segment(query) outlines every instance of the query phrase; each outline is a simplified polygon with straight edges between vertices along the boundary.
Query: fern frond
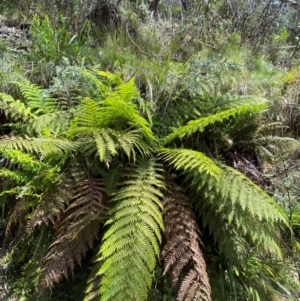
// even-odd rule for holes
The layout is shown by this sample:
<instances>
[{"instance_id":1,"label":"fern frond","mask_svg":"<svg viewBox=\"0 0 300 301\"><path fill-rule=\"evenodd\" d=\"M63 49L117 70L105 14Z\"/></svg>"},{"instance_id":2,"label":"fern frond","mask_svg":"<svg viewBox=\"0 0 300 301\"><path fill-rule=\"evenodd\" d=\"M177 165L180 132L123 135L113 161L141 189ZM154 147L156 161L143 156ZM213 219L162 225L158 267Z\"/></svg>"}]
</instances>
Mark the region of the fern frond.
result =
<instances>
[{"instance_id":1,"label":"fern frond","mask_svg":"<svg viewBox=\"0 0 300 301\"><path fill-rule=\"evenodd\" d=\"M229 95L226 97L221 97L224 95L221 95L214 104L214 107L210 109L213 110L214 108L219 111L222 110L225 110L239 107L242 105L252 105L261 104L261 103L266 101L266 99L256 96L249 95L233 96Z\"/></svg>"},{"instance_id":2,"label":"fern frond","mask_svg":"<svg viewBox=\"0 0 300 301\"><path fill-rule=\"evenodd\" d=\"M163 161L166 161L173 166L178 170L182 170L183 173L202 176L205 173L217 179L221 173L221 169L208 157L202 153L193 150L183 149L173 149L163 148L159 150L159 155ZM201 177L200 182L203 182Z\"/></svg>"},{"instance_id":3,"label":"fern frond","mask_svg":"<svg viewBox=\"0 0 300 301\"><path fill-rule=\"evenodd\" d=\"M63 276L68 277L69 272L73 273L76 261L79 265L87 251L92 247L98 235L100 224L104 219L104 215L108 208L106 204L105 190L103 180L99 179L89 179L78 183L75 187L75 194L64 214L63 218L58 226L54 239L48 250L47 254L44 259L43 276L42 287L49 287L61 280Z\"/></svg>"},{"instance_id":4,"label":"fern frond","mask_svg":"<svg viewBox=\"0 0 300 301\"><path fill-rule=\"evenodd\" d=\"M109 158L118 154L122 152L127 156L129 160L133 157L133 161L135 161L137 153L143 156L150 155L151 148L143 139L142 135L141 130L135 130L124 132L116 132L109 129L102 129L94 133L94 140L96 143L98 154L101 161L110 161Z\"/></svg>"},{"instance_id":5,"label":"fern frond","mask_svg":"<svg viewBox=\"0 0 300 301\"><path fill-rule=\"evenodd\" d=\"M66 211L67 207L74 196L74 190L76 190L76 183L82 183L87 179L87 175L80 164L73 159L69 163L68 167L64 171L59 180L54 182L54 185L49 185L49 181L47 181L47 187L43 189L43 192L37 205L34 211L30 216L30 220L28 222L27 232L31 233L38 227L43 224L47 225L52 224L55 229L58 229L63 213Z\"/></svg>"},{"instance_id":6,"label":"fern frond","mask_svg":"<svg viewBox=\"0 0 300 301\"><path fill-rule=\"evenodd\" d=\"M30 219L28 220L26 232L30 234L37 228L44 224L48 225L51 224L55 225L60 220L62 215L65 211L67 206L69 202L72 198L72 191L69 191L71 187L70 185L59 183L58 186L60 187L50 187L44 191L40 198L40 200L37 205L33 213L30 214ZM56 226L53 227L56 228Z\"/></svg>"},{"instance_id":7,"label":"fern frond","mask_svg":"<svg viewBox=\"0 0 300 301\"><path fill-rule=\"evenodd\" d=\"M27 183L26 182L28 178L23 174L25 173L18 171L13 171L5 168L1 168L0 171L0 178L5 178L15 182L17 184ZM8 191L6 189L5 191L1 191L0 195L6 194L4 193ZM18 190L13 190L16 191ZM15 194L14 192L13 194Z\"/></svg>"},{"instance_id":8,"label":"fern frond","mask_svg":"<svg viewBox=\"0 0 300 301\"><path fill-rule=\"evenodd\" d=\"M80 147L85 154L89 156L97 154L101 162L110 162L112 157L123 153L127 156L129 160L132 158L135 160L137 154L143 155L150 155L151 148L143 139L142 134L140 130L135 130L124 132L118 132L108 128L99 129L91 128L78 128L72 132L82 137L78 141Z\"/></svg>"},{"instance_id":9,"label":"fern frond","mask_svg":"<svg viewBox=\"0 0 300 301\"><path fill-rule=\"evenodd\" d=\"M146 156L150 155L152 149L151 148L143 139L141 130L137 129L138 130L133 130L122 133L119 134L117 138L118 144L118 148L124 152L127 156L130 161L132 157L134 162L136 159L136 153L138 152L141 156Z\"/></svg>"},{"instance_id":10,"label":"fern frond","mask_svg":"<svg viewBox=\"0 0 300 301\"><path fill-rule=\"evenodd\" d=\"M4 93L0 93L0 104L1 110L3 110L6 115L9 116L14 119L21 119L25 121L31 118L35 118L35 116L31 111L24 103L19 100L15 100L12 96L9 95Z\"/></svg>"},{"instance_id":11,"label":"fern frond","mask_svg":"<svg viewBox=\"0 0 300 301\"><path fill-rule=\"evenodd\" d=\"M126 103L123 99L105 99L102 104L103 105L100 116L101 124L102 127L108 127L116 125L122 128L124 122L127 127L131 127L141 129L143 133L145 138L150 141L154 141L156 139L152 132L149 124L144 118L140 116L137 109L135 105L130 103Z\"/></svg>"},{"instance_id":12,"label":"fern frond","mask_svg":"<svg viewBox=\"0 0 300 301\"><path fill-rule=\"evenodd\" d=\"M22 94L26 101L28 106L31 110L33 112L37 115L55 112L57 109L57 105L55 99L51 98L47 93L45 90L30 82L26 80L25 80L21 82L16 82L16 83L20 88Z\"/></svg>"},{"instance_id":13,"label":"fern frond","mask_svg":"<svg viewBox=\"0 0 300 301\"><path fill-rule=\"evenodd\" d=\"M281 225L287 225L287 218L282 208L267 194L242 174L230 167L218 164L222 170L222 172L218 180L212 177L205 184L199 185L197 181L192 180L191 184L194 188L197 196L193 198L195 206L201 215L203 223L208 226L216 241L224 240L227 231L234 230L245 238L251 244L255 244L261 248L276 255L281 258L281 250L278 244L278 227Z\"/></svg>"},{"instance_id":14,"label":"fern frond","mask_svg":"<svg viewBox=\"0 0 300 301\"><path fill-rule=\"evenodd\" d=\"M19 150L26 151L30 153L34 153L39 154L43 158L49 155L57 153L68 152L74 150L76 145L75 143L64 139L54 138L45 138L47 137L33 138L12 137L10 138L6 138L0 139L0 148L14 149Z\"/></svg>"},{"instance_id":15,"label":"fern frond","mask_svg":"<svg viewBox=\"0 0 300 301\"><path fill-rule=\"evenodd\" d=\"M116 91L110 96L111 99L114 98L115 94L117 94L125 103L129 103L139 96L139 92L135 85L134 80L134 78L133 78L126 83L123 83L117 87Z\"/></svg>"},{"instance_id":16,"label":"fern frond","mask_svg":"<svg viewBox=\"0 0 300 301\"><path fill-rule=\"evenodd\" d=\"M37 134L37 135L41 135L44 131L46 128L52 134L55 136L59 135L58 134L63 132L68 128L70 120L70 113L65 111L60 111L56 112L45 114L38 116L30 121L29 122L27 128L26 126L26 131L27 135L29 135L33 136Z\"/></svg>"},{"instance_id":17,"label":"fern frond","mask_svg":"<svg viewBox=\"0 0 300 301\"><path fill-rule=\"evenodd\" d=\"M83 70L81 72L85 78L89 79L96 87L96 91L98 92L100 100L101 99L105 98L111 91L113 89L108 85L104 83L103 82L103 81L99 79L99 75L100 76L102 75L97 73L101 73L101 71L95 69L91 71ZM117 84L120 82L118 81L116 84ZM114 84L113 82L112 84Z\"/></svg>"},{"instance_id":18,"label":"fern frond","mask_svg":"<svg viewBox=\"0 0 300 301\"><path fill-rule=\"evenodd\" d=\"M34 172L38 172L44 165L39 161L35 159L29 154L27 154L15 149L11 149L3 148L4 147L0 148L0 152L4 158L11 160L12 160L13 164L19 164L23 169Z\"/></svg>"},{"instance_id":19,"label":"fern frond","mask_svg":"<svg viewBox=\"0 0 300 301\"><path fill-rule=\"evenodd\" d=\"M90 98L86 97L82 101L80 105L78 106L77 113L75 116L75 118L77 122L77 126L80 127L93 128L97 128L101 127L101 109L98 103Z\"/></svg>"},{"instance_id":20,"label":"fern frond","mask_svg":"<svg viewBox=\"0 0 300 301\"><path fill-rule=\"evenodd\" d=\"M109 227L104 235L100 250L98 257L102 264L99 270L94 272L91 276L93 280L97 274L101 276L101 286L99 291L102 301L115 300L146 300L148 291L152 281L153 273L156 264L156 260L159 255L159 245L161 241L161 232L163 228L161 199L163 195L161 191L165 188L163 179L161 175L161 166L151 160L148 162L140 162L126 170L127 175L124 181L120 184L121 188L117 191L112 200L116 206L110 211L111 217L105 224ZM93 295L98 293L91 289L94 283L90 283L90 287L86 292L85 300L91 300Z\"/></svg>"},{"instance_id":21,"label":"fern frond","mask_svg":"<svg viewBox=\"0 0 300 301\"><path fill-rule=\"evenodd\" d=\"M209 116L200 118L195 120L189 121L188 124L179 128L175 129L173 133L164 138L164 143L167 144L176 138L180 138L181 139L194 133L198 131L203 132L207 126L211 125L217 122L222 122L227 119L231 117L235 117L251 113L258 113L266 109L268 105L268 100L262 99L260 103L252 104L246 104L233 108L219 112Z\"/></svg>"},{"instance_id":22,"label":"fern frond","mask_svg":"<svg viewBox=\"0 0 300 301\"><path fill-rule=\"evenodd\" d=\"M173 286L177 283L182 276L184 277L181 283L177 299L178 301L201 300L211 300L211 291L204 258L200 248L201 243L200 236L200 231L195 220L195 216L191 205L184 194L179 191L172 185L169 189L169 194L163 203L164 207L164 214L163 216L165 224L165 244L162 250L161 257L164 263L164 274L170 272Z\"/></svg>"},{"instance_id":23,"label":"fern frond","mask_svg":"<svg viewBox=\"0 0 300 301\"><path fill-rule=\"evenodd\" d=\"M109 81L109 85L111 86L115 85L119 85L123 83L122 79L121 79L120 75L112 73L107 71L103 71L95 69L93 69L93 72L97 75L101 77L105 78Z\"/></svg>"},{"instance_id":24,"label":"fern frond","mask_svg":"<svg viewBox=\"0 0 300 301\"><path fill-rule=\"evenodd\" d=\"M26 198L20 198L16 203L13 209L10 213L7 219L5 231L5 236L8 237L11 233L12 228L17 224L21 226L21 227L24 226L25 222L25 216L28 212L28 208L26 208Z\"/></svg>"}]
</instances>

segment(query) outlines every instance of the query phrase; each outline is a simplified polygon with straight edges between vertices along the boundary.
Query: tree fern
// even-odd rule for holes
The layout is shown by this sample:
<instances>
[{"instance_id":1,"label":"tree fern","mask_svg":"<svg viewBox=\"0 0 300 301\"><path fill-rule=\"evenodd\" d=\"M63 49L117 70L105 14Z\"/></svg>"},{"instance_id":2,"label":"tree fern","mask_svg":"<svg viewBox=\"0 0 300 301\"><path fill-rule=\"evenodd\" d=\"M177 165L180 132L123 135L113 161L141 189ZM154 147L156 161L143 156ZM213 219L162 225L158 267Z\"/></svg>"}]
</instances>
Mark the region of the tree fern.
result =
<instances>
[{"instance_id":1,"label":"tree fern","mask_svg":"<svg viewBox=\"0 0 300 301\"><path fill-rule=\"evenodd\" d=\"M127 173L128 175L120 185L121 186L114 196L112 200L115 205L110 212L111 218L105 223L108 228L103 238L98 257L101 263L99 270L93 272L90 279L95 279L96 274L101 276L101 285L98 293L93 290L93 282L89 283L85 300L92 300L97 296L102 300L146 300L149 288L151 284L154 270L159 253L159 245L161 241L161 232L163 228L162 213L162 205L160 200L163 196L161 190L164 190L164 184L161 174L160 166L152 160L148 162L139 162L138 165L128 168Z\"/></svg>"},{"instance_id":2,"label":"tree fern","mask_svg":"<svg viewBox=\"0 0 300 301\"><path fill-rule=\"evenodd\" d=\"M17 101L3 93L0 99L7 117L11 119L15 130L10 137L0 137L0 197L2 209L1 226L9 244L7 256L2 260L18 267L23 274L28 270L28 277L23 277L18 287L29 288L23 295L27 300L31 295L38 300L38 293L46 295L54 285L73 274L76 265L80 265L85 256L94 255L94 262L85 291L85 301L132 300L140 301L146 300L151 286L158 258L162 259L165 274L169 274L174 285L178 290L177 300L211 300L211 291L207 268L210 274L210 255L220 258L218 265L223 270L224 292L238 300L239 292L233 286L236 281L240 281L240 285L261 295L259 285L248 286L249 281L264 281L264 276L260 276L258 267L249 278L242 276L251 270L251 261L244 262L249 252L260 258L281 259L280 232L287 222L283 211L268 195L241 173L211 158L226 160L236 144L250 138L259 142L257 119L248 123L249 116L255 116L267 107L267 101L259 98L235 99L215 91L216 86L227 89L218 75L210 82L210 77L199 73L200 68L193 73L206 79L201 87L187 81L174 88L191 87L187 98L182 102L177 99L160 103L153 98L153 110L159 107L163 111L154 121L153 129L138 107L139 94L132 79L125 83L119 75L95 70L83 72L83 76L92 82L93 92L77 98L75 106L60 111L56 101L40 88L25 81L19 85L22 93L22 101ZM179 125L198 116L186 125L175 129L173 133L161 140L162 144L180 144L175 148L161 148L159 139L152 132L170 132L171 118L177 119L180 114ZM201 242L200 224L204 227L205 245ZM197 112L181 115L184 111L192 109L195 103ZM34 254L40 244L42 252L38 257ZM159 119L162 130L155 128ZM38 258L33 265L26 261ZM186 76L192 79L183 66ZM172 117L173 105L177 107ZM209 260L205 263L203 253ZM200 63L201 70L207 68ZM169 178L175 179L171 185ZM166 184L168 189L164 197Z\"/></svg>"}]
</instances>

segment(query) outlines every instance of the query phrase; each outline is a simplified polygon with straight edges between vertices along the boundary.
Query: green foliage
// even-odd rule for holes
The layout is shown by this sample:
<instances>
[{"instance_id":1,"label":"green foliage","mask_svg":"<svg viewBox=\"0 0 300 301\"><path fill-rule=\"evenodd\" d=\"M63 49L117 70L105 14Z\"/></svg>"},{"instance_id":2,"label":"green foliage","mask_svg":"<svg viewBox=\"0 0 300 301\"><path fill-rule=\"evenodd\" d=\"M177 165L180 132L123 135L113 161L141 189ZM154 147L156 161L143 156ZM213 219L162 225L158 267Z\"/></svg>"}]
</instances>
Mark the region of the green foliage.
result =
<instances>
[{"instance_id":1,"label":"green foliage","mask_svg":"<svg viewBox=\"0 0 300 301\"><path fill-rule=\"evenodd\" d=\"M7 63L0 70L1 87L6 89L0 95L0 121L6 124L6 136L0 137L0 188L2 216L0 231L8 250L3 260L10 264L11 283L15 282L12 296L21 300L78 300L77 290L85 291L85 300L145 300L161 294L158 300L174 300L176 290L178 300L275 300L279 292L286 297L294 293L287 283L282 263L292 252L283 250L287 224L297 230L297 191L292 187L294 199L275 197L289 214L288 221L284 211L264 190L271 192L275 181L265 182L263 170L280 158L283 151L295 150L297 145L292 138L282 138L281 114L274 109L283 97L296 96L297 72L283 80L282 74L268 59L267 50L263 56L257 51L264 51L264 43L271 35L279 46L284 46L282 29L266 27L265 18L256 23L258 15L269 17L263 9L266 1L261 2L256 11L239 1L232 1L232 11L227 2L189 3L185 12L161 2L161 22L154 22L145 3L136 10L130 10L130 3L122 2L117 5L97 5L81 1L58 1L52 2L47 16L33 17L30 31L32 42L28 47L30 54L17 54L19 67L6 70L20 70L17 76L4 73ZM106 6L110 26L104 26L92 41L89 23L81 20L102 16ZM244 47L253 32L258 33L261 50ZM173 287L171 294L168 278L154 273L164 263L163 272L170 274ZM278 49L278 58L291 58L291 51ZM297 116L296 105L285 116ZM251 18L246 22L234 19L237 15ZM42 9L47 7L49 1L38 1ZM34 84L25 79L21 72L34 79ZM86 272L89 268L90 276L85 287ZM296 160L298 153L293 153L290 160ZM98 71L99 66L112 71ZM273 161L264 160L268 153ZM102 34L113 27L116 31ZM64 288L66 277L70 282ZM295 250L293 260L298 261ZM142 12L144 20L138 19ZM77 276L83 270L84 276Z\"/></svg>"},{"instance_id":2,"label":"green foliage","mask_svg":"<svg viewBox=\"0 0 300 301\"><path fill-rule=\"evenodd\" d=\"M88 288L85 300L94 300L99 293L101 300L121 300L130 299L146 300L152 279L157 257L159 256L159 245L161 242L161 232L163 229L161 197L163 197L161 190L164 190L164 182L160 173L162 167L153 161L147 162L140 162L135 166L126 169L128 177L119 184L120 187L112 198L112 202L117 203L110 212L110 216L105 225L109 227L104 235L101 245L98 260L102 262L99 271L94 271L91 277L95 277L95 275L102 277L100 289L97 295L92 289L90 285Z\"/></svg>"},{"instance_id":3,"label":"green foliage","mask_svg":"<svg viewBox=\"0 0 300 301\"><path fill-rule=\"evenodd\" d=\"M203 154L199 152L191 150L183 149L161 149L160 152L162 159L169 162L171 164L178 170L183 170L184 173L193 175L195 176L199 174L200 178L203 179L203 175L201 174L206 174L210 176L214 177L218 180L221 172L220 168L209 158Z\"/></svg>"},{"instance_id":4,"label":"green foliage","mask_svg":"<svg viewBox=\"0 0 300 301\"><path fill-rule=\"evenodd\" d=\"M256 98L254 104L243 104L234 108L226 110L226 109L211 116L200 118L196 120L189 121L187 125L177 129L171 134L166 137L164 143L168 143L174 139L178 138L182 139L183 137L188 136L196 132L196 131L203 132L206 127L213 124L217 122L222 122L227 119L231 117L235 117L236 118L244 114L248 114L249 112L253 113L257 113L263 111L267 106L267 101L262 99L261 103L257 103L257 99Z\"/></svg>"},{"instance_id":5,"label":"green foliage","mask_svg":"<svg viewBox=\"0 0 300 301\"><path fill-rule=\"evenodd\" d=\"M89 36L89 33L84 33L84 27L79 34L72 34L67 27L65 18L60 14L56 18L56 20L51 20L49 16L45 15L42 19L35 15L32 20L30 32L33 40L31 47L31 54L34 60L39 62L43 61L46 63L51 61L58 63L64 57L68 58L73 61L79 61L83 56L82 52L86 41ZM88 23L82 25L88 27Z\"/></svg>"}]
</instances>

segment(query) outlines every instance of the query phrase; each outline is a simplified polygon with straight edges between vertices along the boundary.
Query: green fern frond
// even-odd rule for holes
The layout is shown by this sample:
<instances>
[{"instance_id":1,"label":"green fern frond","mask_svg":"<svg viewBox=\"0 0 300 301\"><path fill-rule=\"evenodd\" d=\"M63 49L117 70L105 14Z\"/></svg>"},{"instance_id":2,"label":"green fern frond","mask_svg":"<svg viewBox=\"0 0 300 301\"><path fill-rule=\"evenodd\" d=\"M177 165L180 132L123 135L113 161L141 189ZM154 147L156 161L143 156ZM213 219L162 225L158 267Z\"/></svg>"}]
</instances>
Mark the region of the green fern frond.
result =
<instances>
[{"instance_id":1,"label":"green fern frond","mask_svg":"<svg viewBox=\"0 0 300 301\"><path fill-rule=\"evenodd\" d=\"M31 118L35 118L35 116L31 111L29 107L19 100L15 100L12 96L9 95L4 93L0 93L0 106L7 116L9 116L14 119L21 119L25 121Z\"/></svg>"},{"instance_id":2,"label":"green fern frond","mask_svg":"<svg viewBox=\"0 0 300 301\"><path fill-rule=\"evenodd\" d=\"M127 175L124 181L120 184L121 188L117 191L112 200L116 205L110 212L111 217L105 224L109 227L104 235L100 250L98 257L102 264L99 270L94 272L90 277L94 280L96 275L101 275L101 286L99 291L101 301L115 300L146 300L149 288L151 284L156 261L160 253L159 246L161 239L161 232L163 228L161 199L163 195L161 191L165 188L163 179L161 175L161 166L151 160L147 162L138 162L138 164L127 169ZM86 292L85 300L91 300L93 295L99 292L89 289L94 285L90 282L90 287Z\"/></svg>"},{"instance_id":3,"label":"green fern frond","mask_svg":"<svg viewBox=\"0 0 300 301\"><path fill-rule=\"evenodd\" d=\"M101 130L96 133L94 133L94 139L96 143L97 148L99 157L101 162L106 161L107 161L108 157L117 155L117 153L116 146L114 141L106 131Z\"/></svg>"},{"instance_id":4,"label":"green fern frond","mask_svg":"<svg viewBox=\"0 0 300 301\"><path fill-rule=\"evenodd\" d=\"M57 105L55 99L51 98L47 93L45 90L30 82L26 80L25 80L21 82L16 82L16 83L20 88L21 92L27 103L27 106L37 115L55 112L57 109Z\"/></svg>"},{"instance_id":5,"label":"green fern frond","mask_svg":"<svg viewBox=\"0 0 300 301\"><path fill-rule=\"evenodd\" d=\"M156 140L156 139L152 132L149 124L144 118L139 115L136 105L131 103L127 103L122 99L108 99L103 100L102 106L103 105L100 116L99 116L102 127L118 127L122 129L124 126L129 127L138 128L136 129L141 129L144 135L147 140L152 141Z\"/></svg>"},{"instance_id":6,"label":"green fern frond","mask_svg":"<svg viewBox=\"0 0 300 301\"><path fill-rule=\"evenodd\" d=\"M198 212L201 214L203 223L208 226L216 241L220 241L221 237L229 237L225 233L234 229L251 243L259 246L269 252L273 253L281 258L281 250L278 244L278 236L279 226L283 225L287 226L287 218L282 208L267 194L241 173L227 166L218 164L222 171L218 180L212 177L207 181L205 181L206 185L199 185L197 180L193 180L194 175L189 177L192 179L191 184L196 195L193 199Z\"/></svg>"},{"instance_id":7,"label":"green fern frond","mask_svg":"<svg viewBox=\"0 0 300 301\"><path fill-rule=\"evenodd\" d=\"M16 149L11 149L0 147L0 152L4 158L11 160L13 164L19 164L24 169L29 171L36 172L40 170L44 165L39 161L35 159L29 154L24 153Z\"/></svg>"},{"instance_id":8,"label":"green fern frond","mask_svg":"<svg viewBox=\"0 0 300 301\"><path fill-rule=\"evenodd\" d=\"M69 112L63 111L56 111L58 112L49 113L38 116L35 118L29 121L28 125L26 128L26 134L29 135L33 136L35 135L39 135L43 133L45 129L55 136L67 130L71 117Z\"/></svg>"},{"instance_id":9,"label":"green fern frond","mask_svg":"<svg viewBox=\"0 0 300 301\"><path fill-rule=\"evenodd\" d=\"M226 199L231 202L232 206L237 202L242 209L248 211L249 214L260 221L265 220L271 223L282 223L288 226L287 218L282 208L265 192L261 188L256 185L248 178L238 171L232 168L225 165L221 165L219 164L223 171L222 175L218 183L218 192L222 197L222 199Z\"/></svg>"},{"instance_id":10,"label":"green fern frond","mask_svg":"<svg viewBox=\"0 0 300 301\"><path fill-rule=\"evenodd\" d=\"M0 171L0 178L5 178L15 182L16 184L20 184L25 183L28 178L25 175L24 177L24 173L17 171L13 171L5 168L1 168ZM0 196L8 193L9 194L13 191L9 189L10 190L5 189L0 192ZM13 193L14 195L16 190L12 190L15 192Z\"/></svg>"},{"instance_id":11,"label":"green fern frond","mask_svg":"<svg viewBox=\"0 0 300 301\"><path fill-rule=\"evenodd\" d=\"M92 248L98 234L100 227L100 223L104 221L105 212L109 209L106 204L105 190L103 180L99 179L88 179L76 184L75 187L75 194L68 207L65 211L64 216L60 223L56 226L58 229L55 234L54 239L44 259L43 277L42 286L47 287L53 286L53 284L60 281L63 276L68 277L69 272L73 273L76 262L80 264L88 249Z\"/></svg>"},{"instance_id":12,"label":"green fern frond","mask_svg":"<svg viewBox=\"0 0 300 301\"><path fill-rule=\"evenodd\" d=\"M182 170L184 174L201 175L205 173L213 177L217 180L221 174L221 169L208 157L202 153L193 150L183 149L172 149L162 148L158 152L163 161L166 161L173 166L178 170Z\"/></svg>"},{"instance_id":13,"label":"green fern frond","mask_svg":"<svg viewBox=\"0 0 300 301\"><path fill-rule=\"evenodd\" d=\"M120 75L112 73L107 71L103 71L95 69L93 69L94 73L101 77L108 79L109 83L110 86L117 85L121 85L123 82L120 76Z\"/></svg>"},{"instance_id":14,"label":"green fern frond","mask_svg":"<svg viewBox=\"0 0 300 301\"><path fill-rule=\"evenodd\" d=\"M131 127L141 129L145 137L150 140L156 140L150 128L150 126L146 120L138 114L136 106L133 104L128 104L122 99L106 99L100 104L93 100L89 98L85 98L79 106L77 114L75 116L75 122L76 122L70 130L70 133L78 131L78 128L92 128L96 129L103 128L109 128L121 130L127 129Z\"/></svg>"},{"instance_id":15,"label":"green fern frond","mask_svg":"<svg viewBox=\"0 0 300 301\"><path fill-rule=\"evenodd\" d=\"M218 102L213 103L217 111L224 110L240 107L242 105L255 105L260 104L266 102L266 99L265 99L261 97L249 95L235 96L228 95L227 97L223 98L220 97Z\"/></svg>"},{"instance_id":16,"label":"green fern frond","mask_svg":"<svg viewBox=\"0 0 300 301\"><path fill-rule=\"evenodd\" d=\"M86 97L82 101L77 110L77 115L76 113L75 117L77 121L77 126L80 127L88 127L97 128L101 127L101 109L98 103L90 98Z\"/></svg>"},{"instance_id":17,"label":"green fern frond","mask_svg":"<svg viewBox=\"0 0 300 301\"><path fill-rule=\"evenodd\" d=\"M135 162L137 153L138 153L143 156L147 156L151 154L151 152L152 148L143 139L141 130L137 129L138 130L133 130L122 133L119 134L117 138L118 144L118 148L126 154L129 160L130 160L132 157Z\"/></svg>"},{"instance_id":18,"label":"green fern frond","mask_svg":"<svg viewBox=\"0 0 300 301\"><path fill-rule=\"evenodd\" d=\"M188 124L179 128L175 129L173 133L164 138L164 143L167 144L176 138L180 138L181 139L194 133L198 131L203 132L207 126L214 124L217 122L222 122L227 119L231 117L235 117L251 113L258 113L266 109L268 105L268 101L262 98L261 102L253 104L246 104L233 108L219 112L209 116L200 118L196 120L189 121Z\"/></svg>"},{"instance_id":19,"label":"green fern frond","mask_svg":"<svg viewBox=\"0 0 300 301\"><path fill-rule=\"evenodd\" d=\"M142 130L121 131L115 131L109 128L102 128L98 129L94 128L88 128L77 128L72 130L72 134L76 134L76 135L81 137L78 141L79 147L85 154L89 156L97 154L101 162L110 162L113 156L119 155L123 153L127 156L129 160L133 159L134 162L138 153L143 156L149 155L151 151L151 147L143 140Z\"/></svg>"},{"instance_id":20,"label":"green fern frond","mask_svg":"<svg viewBox=\"0 0 300 301\"><path fill-rule=\"evenodd\" d=\"M75 149L76 144L65 139L53 138L39 137L41 138L30 138L12 137L8 138L0 139L0 148L14 149L19 150L26 151L30 153L34 153L38 154L43 158L49 155L55 154L56 153L69 152Z\"/></svg>"},{"instance_id":21,"label":"green fern frond","mask_svg":"<svg viewBox=\"0 0 300 301\"><path fill-rule=\"evenodd\" d=\"M109 97L113 98L116 93L125 103L128 103L132 101L139 96L139 92L135 85L134 78L131 78L127 83L123 83L117 87L116 92L115 92Z\"/></svg>"},{"instance_id":22,"label":"green fern frond","mask_svg":"<svg viewBox=\"0 0 300 301\"><path fill-rule=\"evenodd\" d=\"M82 73L84 77L90 80L95 86L100 98L100 100L104 98L111 92L112 88L108 85L104 83L103 82L103 81L99 79L99 76L101 76L101 74L96 74L102 72L98 70L86 71L88 70L84 70L80 73Z\"/></svg>"}]
</instances>

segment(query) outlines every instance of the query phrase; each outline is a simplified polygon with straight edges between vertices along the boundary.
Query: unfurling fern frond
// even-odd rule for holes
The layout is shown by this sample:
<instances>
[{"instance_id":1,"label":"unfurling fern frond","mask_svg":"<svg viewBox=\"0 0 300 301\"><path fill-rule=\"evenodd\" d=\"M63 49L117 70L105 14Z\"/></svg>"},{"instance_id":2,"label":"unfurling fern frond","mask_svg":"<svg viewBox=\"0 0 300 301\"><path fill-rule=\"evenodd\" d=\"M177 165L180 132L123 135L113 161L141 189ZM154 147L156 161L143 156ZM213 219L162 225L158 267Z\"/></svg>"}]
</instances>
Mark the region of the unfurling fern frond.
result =
<instances>
[{"instance_id":1,"label":"unfurling fern frond","mask_svg":"<svg viewBox=\"0 0 300 301\"><path fill-rule=\"evenodd\" d=\"M98 265L99 269L94 270L91 275L86 292L85 300L99 300L100 296L102 301L115 300L137 300L141 301L146 300L149 288L151 285L155 265L160 252L159 247L161 240L161 232L163 228L162 213L162 205L161 200L164 187L164 182L161 173L161 166L151 160L148 162L139 162L135 165L127 169L127 175L123 182L119 184L122 186L115 194L112 200L116 205L110 212L111 218L105 223L108 228L103 238L98 256ZM101 284L100 289L96 287L94 281L97 281L97 275L101 277Z\"/></svg>"},{"instance_id":2,"label":"unfurling fern frond","mask_svg":"<svg viewBox=\"0 0 300 301\"><path fill-rule=\"evenodd\" d=\"M184 301L201 300L206 301L211 300L211 291L205 263L200 247L202 244L200 238L200 231L196 223L194 213L191 205L184 194L171 186L169 190L169 194L164 202L164 214L163 216L165 224L165 238L166 242L162 250L161 257L164 263L164 273L170 273L173 286L180 280L181 283L177 299L179 301ZM180 279L184 275L184 279Z\"/></svg>"},{"instance_id":3,"label":"unfurling fern frond","mask_svg":"<svg viewBox=\"0 0 300 301\"><path fill-rule=\"evenodd\" d=\"M54 227L58 227L53 241L48 250L48 252L44 259L43 277L42 286L46 287L50 287L55 283L60 281L63 276L68 277L69 272L73 273L76 261L79 265L88 250L93 247L94 243L97 238L100 227L100 225L104 220L107 209L104 182L100 179L89 179L78 183L75 187L75 194L64 214L60 223Z\"/></svg>"},{"instance_id":4,"label":"unfurling fern frond","mask_svg":"<svg viewBox=\"0 0 300 301\"><path fill-rule=\"evenodd\" d=\"M194 133L198 131L203 132L207 126L211 125L217 122L222 122L227 119L231 117L236 117L247 114L252 113L258 113L266 109L268 105L268 100L262 99L260 103L248 104L244 104L240 106L225 110L206 117L204 117L194 120L188 122L188 124L179 128L175 129L175 131L166 137L165 136L164 143L166 144L170 142L176 138L180 138L181 139Z\"/></svg>"}]
</instances>

